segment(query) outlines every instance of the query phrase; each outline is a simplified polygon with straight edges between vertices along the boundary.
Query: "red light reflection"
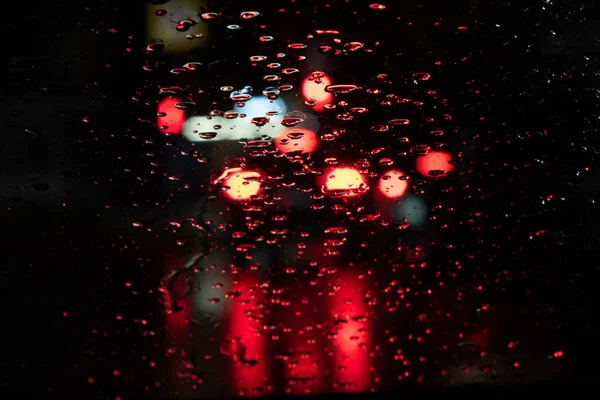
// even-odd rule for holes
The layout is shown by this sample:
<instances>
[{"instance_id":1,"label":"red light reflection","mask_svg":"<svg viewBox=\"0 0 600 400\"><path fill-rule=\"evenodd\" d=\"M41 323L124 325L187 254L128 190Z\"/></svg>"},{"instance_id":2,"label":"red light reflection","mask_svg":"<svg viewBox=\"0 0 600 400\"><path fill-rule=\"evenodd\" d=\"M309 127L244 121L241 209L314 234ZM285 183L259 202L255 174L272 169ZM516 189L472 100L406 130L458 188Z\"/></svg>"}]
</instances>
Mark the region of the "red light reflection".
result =
<instances>
[{"instance_id":1,"label":"red light reflection","mask_svg":"<svg viewBox=\"0 0 600 400\"><path fill-rule=\"evenodd\" d=\"M325 87L331 84L331 80L327 75L319 76L314 73L305 79L302 85L302 94L307 102L314 104L312 110L319 111L323 110L324 105L330 103L333 99L333 95L325 91Z\"/></svg>"},{"instance_id":2,"label":"red light reflection","mask_svg":"<svg viewBox=\"0 0 600 400\"><path fill-rule=\"evenodd\" d=\"M231 373L232 385L236 395L248 397L265 395L268 383L267 347L265 335L262 328L263 324L262 294L257 279L251 276L245 276L234 282L232 293L240 294L232 300L232 306L229 318L228 336L225 353L230 353L232 362Z\"/></svg>"},{"instance_id":3,"label":"red light reflection","mask_svg":"<svg viewBox=\"0 0 600 400\"><path fill-rule=\"evenodd\" d=\"M219 181L223 181L226 196L233 200L247 200L259 194L261 189L261 185L260 178L262 178L262 174L256 171L245 171L240 168L229 168L218 178L214 182L216 185Z\"/></svg>"},{"instance_id":4,"label":"red light reflection","mask_svg":"<svg viewBox=\"0 0 600 400\"><path fill-rule=\"evenodd\" d=\"M281 153L286 154L293 152L311 153L316 150L318 143L318 138L313 130L302 128L293 128L286 130L278 136L275 142L275 146Z\"/></svg>"},{"instance_id":5,"label":"red light reflection","mask_svg":"<svg viewBox=\"0 0 600 400\"><path fill-rule=\"evenodd\" d=\"M436 178L445 176L449 171L453 170L454 166L448 162L453 158L449 154L441 151L432 151L426 155L418 157L416 161L416 170L425 177Z\"/></svg>"},{"instance_id":6,"label":"red light reflection","mask_svg":"<svg viewBox=\"0 0 600 400\"><path fill-rule=\"evenodd\" d=\"M333 314L336 325L336 334L334 338L335 351L333 372L334 376L334 387L335 391L352 392L361 392L368 389L371 361L368 352L370 340L367 306L363 302L364 281L357 276L355 271L340 272L335 284L337 291L330 299L330 310Z\"/></svg>"},{"instance_id":7,"label":"red light reflection","mask_svg":"<svg viewBox=\"0 0 600 400\"><path fill-rule=\"evenodd\" d=\"M401 197L405 194L408 187L408 181L405 176L403 172L396 170L389 170L383 174L379 180L379 190L385 197L393 199Z\"/></svg>"},{"instance_id":8,"label":"red light reflection","mask_svg":"<svg viewBox=\"0 0 600 400\"><path fill-rule=\"evenodd\" d=\"M297 395L319 393L323 386L324 367L322 357L324 344L319 329L315 327L321 310L313 308L310 303L301 305L296 303L295 307L289 311L284 318L284 342L286 355L283 359L285 376L285 393ZM296 296L297 292L291 294Z\"/></svg>"},{"instance_id":9,"label":"red light reflection","mask_svg":"<svg viewBox=\"0 0 600 400\"><path fill-rule=\"evenodd\" d=\"M345 196L355 196L366 192L368 189L366 178L356 169L348 167L335 167L327 170L321 179L322 191Z\"/></svg>"},{"instance_id":10,"label":"red light reflection","mask_svg":"<svg viewBox=\"0 0 600 400\"><path fill-rule=\"evenodd\" d=\"M164 134L181 134L183 126L185 122L185 111L174 106L180 102L180 100L176 98L165 98L158 104L157 128Z\"/></svg>"}]
</instances>

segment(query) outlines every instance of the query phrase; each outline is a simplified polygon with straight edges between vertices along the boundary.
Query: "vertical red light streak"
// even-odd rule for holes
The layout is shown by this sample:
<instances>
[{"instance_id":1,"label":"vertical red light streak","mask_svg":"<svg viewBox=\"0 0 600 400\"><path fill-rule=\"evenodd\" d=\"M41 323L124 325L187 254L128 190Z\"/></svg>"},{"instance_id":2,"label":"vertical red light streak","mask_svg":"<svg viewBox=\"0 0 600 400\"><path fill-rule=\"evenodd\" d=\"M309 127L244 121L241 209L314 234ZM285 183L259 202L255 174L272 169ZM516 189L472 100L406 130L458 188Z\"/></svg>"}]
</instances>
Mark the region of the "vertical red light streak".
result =
<instances>
[{"instance_id":1,"label":"vertical red light streak","mask_svg":"<svg viewBox=\"0 0 600 400\"><path fill-rule=\"evenodd\" d=\"M355 270L339 271L334 285L338 288L334 295L330 297L330 308L335 324L335 335L333 339L334 353L334 365L332 370L334 379L334 391L341 392L362 392L368 390L371 361L368 352L370 338L367 306L363 301L364 281L359 278Z\"/></svg>"},{"instance_id":2,"label":"vertical red light streak","mask_svg":"<svg viewBox=\"0 0 600 400\"><path fill-rule=\"evenodd\" d=\"M229 324L227 343L228 350L232 355L231 382L236 396L254 397L265 395L268 384L268 370L266 337L263 328L263 310L262 294L257 277L246 275L238 277L234 283L232 293L240 293L238 297L230 299L232 303L229 318Z\"/></svg>"},{"instance_id":3,"label":"vertical red light streak","mask_svg":"<svg viewBox=\"0 0 600 400\"><path fill-rule=\"evenodd\" d=\"M283 322L284 330L283 336L286 356L283 360L285 379L285 394L300 395L319 393L322 389L324 373L323 353L325 345L321 330L318 324L322 315L323 308L318 306L320 299L312 289L296 287L287 294L291 296L288 300L290 304L284 312Z\"/></svg>"}]
</instances>

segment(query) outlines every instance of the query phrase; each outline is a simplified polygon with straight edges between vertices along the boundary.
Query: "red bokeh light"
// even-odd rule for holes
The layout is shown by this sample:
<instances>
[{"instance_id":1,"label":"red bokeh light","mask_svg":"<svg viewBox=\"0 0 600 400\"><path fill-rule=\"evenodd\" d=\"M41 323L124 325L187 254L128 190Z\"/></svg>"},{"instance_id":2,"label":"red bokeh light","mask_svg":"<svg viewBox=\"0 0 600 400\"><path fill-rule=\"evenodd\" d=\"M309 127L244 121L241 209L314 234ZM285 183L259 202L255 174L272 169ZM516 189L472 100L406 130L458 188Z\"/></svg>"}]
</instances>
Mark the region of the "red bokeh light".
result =
<instances>
[{"instance_id":1,"label":"red bokeh light","mask_svg":"<svg viewBox=\"0 0 600 400\"><path fill-rule=\"evenodd\" d=\"M408 187L408 181L405 176L403 172L396 170L389 170L383 174L379 180L379 184L378 186L380 191L384 196L388 198L393 199L401 197L405 194Z\"/></svg>"},{"instance_id":2,"label":"red bokeh light","mask_svg":"<svg viewBox=\"0 0 600 400\"><path fill-rule=\"evenodd\" d=\"M316 150L318 143L318 138L313 130L301 128L292 128L286 130L278 136L275 142L275 146L281 153L286 154L292 152L312 153Z\"/></svg>"},{"instance_id":3,"label":"red bokeh light","mask_svg":"<svg viewBox=\"0 0 600 400\"><path fill-rule=\"evenodd\" d=\"M323 106L331 102L333 98L332 94L325 91L326 86L331 85L331 79L326 75L322 76L322 77L315 79L311 76L307 77L302 84L302 93L306 101L317 103L311 108L317 112L323 110Z\"/></svg>"},{"instance_id":4,"label":"red bokeh light","mask_svg":"<svg viewBox=\"0 0 600 400\"><path fill-rule=\"evenodd\" d=\"M164 134L181 134L183 126L185 122L185 114L184 110L177 108L176 104L180 103L180 100L176 98L165 98L158 104L157 128Z\"/></svg>"},{"instance_id":5,"label":"red bokeh light","mask_svg":"<svg viewBox=\"0 0 600 400\"><path fill-rule=\"evenodd\" d=\"M349 167L337 167L328 169L322 177L320 183L324 192L328 192L345 196L355 196L363 193L367 191L368 187L366 179L357 169Z\"/></svg>"},{"instance_id":6,"label":"red bokeh light","mask_svg":"<svg viewBox=\"0 0 600 400\"><path fill-rule=\"evenodd\" d=\"M435 178L442 177L455 168L453 165L448 162L453 158L448 153L440 151L432 151L426 155L418 157L416 161L416 168L419 173L426 177Z\"/></svg>"},{"instance_id":7,"label":"red bokeh light","mask_svg":"<svg viewBox=\"0 0 600 400\"><path fill-rule=\"evenodd\" d=\"M261 184L260 180L263 176L260 172L254 171L245 171L240 168L230 168L223 172L221 176L215 180L215 184L222 180L225 191L224 192L227 197L233 200L248 200L260 193L261 189Z\"/></svg>"}]
</instances>

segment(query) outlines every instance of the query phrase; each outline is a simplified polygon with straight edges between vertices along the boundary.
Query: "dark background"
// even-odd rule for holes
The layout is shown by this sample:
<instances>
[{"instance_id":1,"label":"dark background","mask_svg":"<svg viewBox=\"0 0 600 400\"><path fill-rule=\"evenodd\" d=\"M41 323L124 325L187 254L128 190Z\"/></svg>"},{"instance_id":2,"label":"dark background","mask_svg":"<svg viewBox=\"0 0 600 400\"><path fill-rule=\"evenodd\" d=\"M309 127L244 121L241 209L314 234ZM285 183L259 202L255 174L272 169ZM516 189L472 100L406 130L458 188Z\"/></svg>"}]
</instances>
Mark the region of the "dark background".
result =
<instances>
[{"instance_id":1,"label":"dark background","mask_svg":"<svg viewBox=\"0 0 600 400\"><path fill-rule=\"evenodd\" d=\"M155 393L162 377L158 369L147 368L149 360L161 360L161 321L156 290L165 253L173 252L162 233L149 233L131 228L131 221L145 220L149 227L177 210L176 201L168 202L161 175L152 175L140 154L150 151L160 152L167 140L158 136L151 125L138 123L140 112L131 102L132 95L149 83L139 70L145 59L142 2L12 2L4 39L6 70L2 98L4 117L1 166L2 193L4 329L7 334L2 387L16 394L34 390L74 395L114 396L132 393ZM598 212L594 199L600 187L597 172L599 81L598 77L599 9L593 2L555 1L543 11L541 1L510 2L428 1L388 7L384 16L376 19L352 11L365 9L364 3L332 1L328 9L316 0L284 4L290 10L285 19L275 19L277 5L269 2L223 3L224 10L260 9L271 22L271 30L305 32L335 20L335 29L380 41L378 53L339 75L372 76L374 66L398 77L427 68L436 76L435 88L451 103L454 123L467 136L453 146L453 151L469 148L460 165L476 172L454 177L450 184L464 188L461 196L446 200L460 211L478 210L483 216L478 231L458 223L449 236L438 239L455 245L454 250L439 251L434 258L464 262L454 286L477 285L506 270L514 278L509 290L490 294L499 308L495 315L500 339L527 330L530 346L563 348L567 356L554 381L587 382L598 372L596 360L598 327L592 309L597 272ZM209 60L236 52L223 36L218 36L212 49L195 56ZM152 138L153 144L142 144L131 136ZM430 69L434 60L444 61L437 72ZM469 26L469 31L456 35L456 26ZM477 261L468 261L470 253L482 255ZM432 23L441 18L444 22L436 29Z\"/></svg>"}]
</instances>

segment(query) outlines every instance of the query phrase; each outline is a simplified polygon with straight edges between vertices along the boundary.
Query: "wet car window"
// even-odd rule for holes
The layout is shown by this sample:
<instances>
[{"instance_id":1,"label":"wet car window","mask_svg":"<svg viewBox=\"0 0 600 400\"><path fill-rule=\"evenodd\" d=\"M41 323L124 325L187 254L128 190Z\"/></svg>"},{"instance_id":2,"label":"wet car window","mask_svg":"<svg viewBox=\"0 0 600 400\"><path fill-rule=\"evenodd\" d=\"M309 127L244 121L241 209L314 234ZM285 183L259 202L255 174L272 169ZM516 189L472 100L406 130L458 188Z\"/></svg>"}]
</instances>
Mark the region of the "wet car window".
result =
<instances>
[{"instance_id":1,"label":"wet car window","mask_svg":"<svg viewBox=\"0 0 600 400\"><path fill-rule=\"evenodd\" d=\"M21 384L16 390L113 398L193 398L402 393L407 388L453 387L585 382L597 369L592 356L597 325L593 314L598 180L597 167L599 9L595 3L564 0L422 2L159 0L125 3L109 0L102 2L65 2L34 9L25 1L15 2L23 16L6 24L20 39L8 40L9 65L3 102L6 135L2 154L4 227L6 240L5 292L12 305L6 318L13 351L4 385Z\"/></svg>"}]
</instances>

